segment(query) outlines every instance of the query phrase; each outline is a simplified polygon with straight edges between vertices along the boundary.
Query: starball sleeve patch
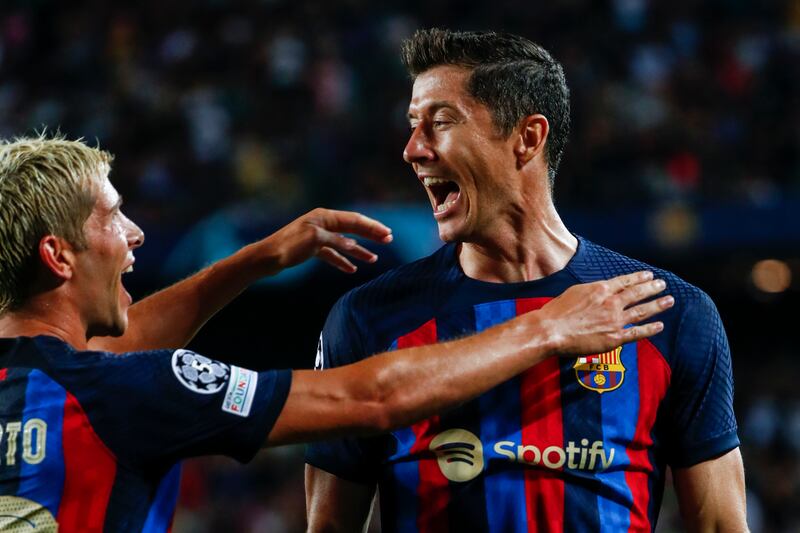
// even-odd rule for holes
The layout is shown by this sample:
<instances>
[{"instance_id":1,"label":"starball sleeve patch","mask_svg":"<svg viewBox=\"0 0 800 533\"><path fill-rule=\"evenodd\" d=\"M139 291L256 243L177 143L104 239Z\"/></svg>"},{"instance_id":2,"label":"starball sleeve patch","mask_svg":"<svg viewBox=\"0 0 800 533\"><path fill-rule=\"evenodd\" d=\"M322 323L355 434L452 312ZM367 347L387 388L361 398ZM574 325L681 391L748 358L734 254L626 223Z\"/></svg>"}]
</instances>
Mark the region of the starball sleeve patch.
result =
<instances>
[{"instance_id":1,"label":"starball sleeve patch","mask_svg":"<svg viewBox=\"0 0 800 533\"><path fill-rule=\"evenodd\" d=\"M180 349L174 352L172 356L172 369L179 382L191 391L201 394L213 394L218 392L227 384L232 372L228 365L208 358L188 350Z\"/></svg>"}]
</instances>

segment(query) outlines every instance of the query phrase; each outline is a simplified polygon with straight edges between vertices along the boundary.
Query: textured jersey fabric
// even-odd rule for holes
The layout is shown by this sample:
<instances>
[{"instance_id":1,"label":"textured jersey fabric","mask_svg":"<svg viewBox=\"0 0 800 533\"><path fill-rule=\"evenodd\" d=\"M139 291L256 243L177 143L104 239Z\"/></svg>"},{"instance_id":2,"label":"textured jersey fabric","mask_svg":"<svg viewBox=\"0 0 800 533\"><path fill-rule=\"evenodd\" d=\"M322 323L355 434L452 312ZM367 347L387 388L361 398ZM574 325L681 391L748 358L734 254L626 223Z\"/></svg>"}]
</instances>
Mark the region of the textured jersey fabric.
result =
<instances>
[{"instance_id":1,"label":"textured jersey fabric","mask_svg":"<svg viewBox=\"0 0 800 533\"><path fill-rule=\"evenodd\" d=\"M606 353L547 360L476 399L443 414L384 436L323 442L307 447L306 462L352 482L379 483L383 531L645 531L654 529L663 491L665 466L686 467L713 457L739 446L732 404L733 388L729 347L717 310L706 294L670 273L656 269L580 238L577 253L563 270L542 279L520 283L487 283L465 277L458 264L456 245L447 245L427 258L393 270L343 296L332 309L322 333L317 366L323 369L354 362L376 353L456 338L484 329L540 307L572 285L650 268L667 283L667 291L676 298L676 306L659 316L666 329L652 339L625 345Z\"/></svg>"},{"instance_id":2,"label":"textured jersey fabric","mask_svg":"<svg viewBox=\"0 0 800 533\"><path fill-rule=\"evenodd\" d=\"M141 352L119 355L101 352L78 351L54 337L0 339L0 529L58 523L60 532L163 532L169 529L177 500L181 458L209 454L221 454L248 461L263 444L286 399L291 379L290 371L253 372L210 360L186 350Z\"/></svg>"}]
</instances>

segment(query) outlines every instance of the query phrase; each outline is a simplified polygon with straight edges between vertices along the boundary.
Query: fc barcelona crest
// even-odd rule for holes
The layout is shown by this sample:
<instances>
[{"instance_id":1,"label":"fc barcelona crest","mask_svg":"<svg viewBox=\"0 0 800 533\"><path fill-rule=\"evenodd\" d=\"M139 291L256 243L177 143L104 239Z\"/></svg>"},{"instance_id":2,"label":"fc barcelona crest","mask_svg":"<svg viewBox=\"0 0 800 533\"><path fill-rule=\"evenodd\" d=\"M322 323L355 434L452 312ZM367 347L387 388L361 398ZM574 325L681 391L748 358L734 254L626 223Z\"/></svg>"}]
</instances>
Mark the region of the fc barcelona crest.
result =
<instances>
[{"instance_id":1,"label":"fc barcelona crest","mask_svg":"<svg viewBox=\"0 0 800 533\"><path fill-rule=\"evenodd\" d=\"M625 368L622 363L620 355L622 348L621 346L611 351L600 354L579 357L574 366L577 380L584 388L601 393L612 391L620 387L624 380Z\"/></svg>"}]
</instances>

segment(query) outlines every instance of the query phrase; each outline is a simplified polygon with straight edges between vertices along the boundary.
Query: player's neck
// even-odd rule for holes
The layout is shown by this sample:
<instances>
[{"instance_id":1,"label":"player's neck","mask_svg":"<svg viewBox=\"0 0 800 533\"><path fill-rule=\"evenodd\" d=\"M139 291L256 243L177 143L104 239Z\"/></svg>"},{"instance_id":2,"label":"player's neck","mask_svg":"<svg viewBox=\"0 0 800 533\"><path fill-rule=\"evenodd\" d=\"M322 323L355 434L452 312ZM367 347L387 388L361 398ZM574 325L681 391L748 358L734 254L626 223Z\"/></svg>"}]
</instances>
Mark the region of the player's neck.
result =
<instances>
[{"instance_id":1,"label":"player's neck","mask_svg":"<svg viewBox=\"0 0 800 533\"><path fill-rule=\"evenodd\" d=\"M42 335L52 336L60 339L77 349L82 350L87 348L86 329L77 316L64 306L34 298L21 309L6 312L0 315L0 337L17 337L21 336L32 337Z\"/></svg>"},{"instance_id":2,"label":"player's neck","mask_svg":"<svg viewBox=\"0 0 800 533\"><path fill-rule=\"evenodd\" d=\"M534 214L519 220L500 220L484 235L477 239L462 243L459 252L459 262L465 274L471 278L489 282L518 282L529 281L545 277L563 269L574 255L578 245L577 239L569 232L550 201L532 210L522 212Z\"/></svg>"}]
</instances>

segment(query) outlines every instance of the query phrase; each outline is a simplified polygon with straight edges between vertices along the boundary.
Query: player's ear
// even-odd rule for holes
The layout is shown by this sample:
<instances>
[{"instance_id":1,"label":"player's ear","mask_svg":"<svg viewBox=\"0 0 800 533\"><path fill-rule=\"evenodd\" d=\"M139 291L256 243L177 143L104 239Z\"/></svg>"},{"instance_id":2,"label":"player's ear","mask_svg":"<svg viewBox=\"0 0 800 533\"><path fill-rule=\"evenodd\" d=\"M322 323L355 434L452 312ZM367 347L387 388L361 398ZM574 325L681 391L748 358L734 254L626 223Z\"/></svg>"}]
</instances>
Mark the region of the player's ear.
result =
<instances>
[{"instance_id":1,"label":"player's ear","mask_svg":"<svg viewBox=\"0 0 800 533\"><path fill-rule=\"evenodd\" d=\"M52 274L57 278L63 280L67 280L72 278L74 271L76 259L75 249L66 239L50 234L41 238L39 245L39 256L46 270Z\"/></svg>"},{"instance_id":2,"label":"player's ear","mask_svg":"<svg viewBox=\"0 0 800 533\"><path fill-rule=\"evenodd\" d=\"M546 117L540 114L525 116L515 130L514 150L519 167L523 166L537 156L544 153L545 144L549 131L549 123Z\"/></svg>"}]
</instances>

